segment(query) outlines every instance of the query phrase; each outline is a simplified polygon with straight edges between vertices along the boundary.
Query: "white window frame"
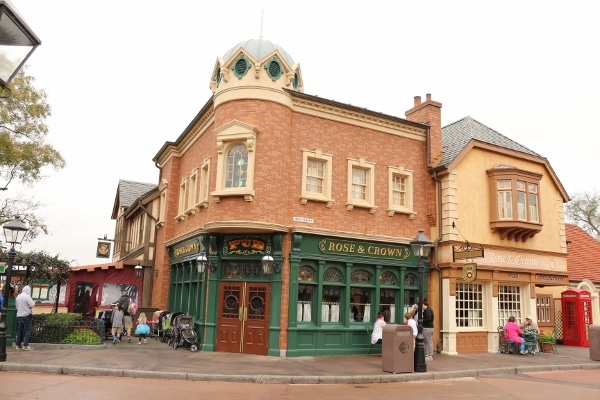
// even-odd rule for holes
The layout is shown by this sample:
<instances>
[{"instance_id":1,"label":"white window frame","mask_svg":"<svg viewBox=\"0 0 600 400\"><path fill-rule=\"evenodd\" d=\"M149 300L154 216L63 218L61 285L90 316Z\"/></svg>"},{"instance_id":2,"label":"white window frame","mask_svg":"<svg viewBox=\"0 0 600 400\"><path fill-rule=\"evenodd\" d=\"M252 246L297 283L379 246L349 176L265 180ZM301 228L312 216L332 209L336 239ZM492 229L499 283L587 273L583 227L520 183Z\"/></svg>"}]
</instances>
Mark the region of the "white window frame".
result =
<instances>
[{"instance_id":1,"label":"white window frame","mask_svg":"<svg viewBox=\"0 0 600 400\"><path fill-rule=\"evenodd\" d=\"M375 163L367 162L364 157L359 157L359 159L348 159L347 190L347 202L346 207L349 212L355 207L368 208L371 213L375 213L378 207L375 204ZM365 199L363 200L353 198L352 192L353 184L352 177L354 168L365 170L367 172L366 177L367 177Z\"/></svg>"},{"instance_id":2,"label":"white window frame","mask_svg":"<svg viewBox=\"0 0 600 400\"><path fill-rule=\"evenodd\" d=\"M524 322L524 314L522 310L523 308L525 299L522 287L517 285L503 284L499 284L498 287L497 307L498 311L498 326L504 326L510 316L514 316L518 324Z\"/></svg>"},{"instance_id":3,"label":"white window frame","mask_svg":"<svg viewBox=\"0 0 600 400\"><path fill-rule=\"evenodd\" d=\"M327 208L331 208L334 203L332 196L332 171L333 157L332 155L323 153L321 149L315 147L315 151L303 150L302 179L302 187L300 200L303 205L307 204L309 200L312 201L316 201L325 202ZM307 191L308 173L308 161L315 161L322 162L324 167L322 193Z\"/></svg>"},{"instance_id":4,"label":"white window frame","mask_svg":"<svg viewBox=\"0 0 600 400\"><path fill-rule=\"evenodd\" d=\"M199 187L198 196L198 200L196 206L199 209L204 208L208 208L209 203L210 171L210 158L205 158L202 163L200 169L200 175L198 189Z\"/></svg>"},{"instance_id":5,"label":"white window frame","mask_svg":"<svg viewBox=\"0 0 600 400\"><path fill-rule=\"evenodd\" d=\"M196 204L198 203L197 199L198 177L198 168L194 168L189 176L187 193L186 212L185 210L186 215L192 215L196 214L197 209L196 208Z\"/></svg>"},{"instance_id":6,"label":"white window frame","mask_svg":"<svg viewBox=\"0 0 600 400\"><path fill-rule=\"evenodd\" d=\"M414 195L413 171L405 169L404 165L400 165L396 167L388 167L389 192L388 195L389 202L388 207L388 216L393 216L395 213L408 214L410 219L414 219L416 213L414 210ZM394 196L394 176L400 176L406 179L406 187L405 191L406 199L406 203L404 207L399 205L394 204L393 200Z\"/></svg>"},{"instance_id":7,"label":"white window frame","mask_svg":"<svg viewBox=\"0 0 600 400\"><path fill-rule=\"evenodd\" d=\"M211 194L215 202L219 203L222 197L231 196L238 196L243 197L245 201L252 202L255 195L254 184L255 156L255 146L258 133L258 129L248 124L235 120L215 129L217 141L217 151L218 155L217 164L217 170L216 189ZM229 150L238 144L242 144L246 147L248 154L247 179L245 187L239 187L227 188L225 185L227 166L227 158Z\"/></svg>"},{"instance_id":8,"label":"white window frame","mask_svg":"<svg viewBox=\"0 0 600 400\"><path fill-rule=\"evenodd\" d=\"M480 329L485 327L485 294L486 296L485 286L479 283L456 282L455 301L455 323L458 328L462 330L466 330L470 328Z\"/></svg>"},{"instance_id":9,"label":"white window frame","mask_svg":"<svg viewBox=\"0 0 600 400\"><path fill-rule=\"evenodd\" d=\"M182 178L179 188L178 215L174 218L177 222L185 220L186 216L185 212L187 208L188 182L188 176Z\"/></svg>"}]
</instances>

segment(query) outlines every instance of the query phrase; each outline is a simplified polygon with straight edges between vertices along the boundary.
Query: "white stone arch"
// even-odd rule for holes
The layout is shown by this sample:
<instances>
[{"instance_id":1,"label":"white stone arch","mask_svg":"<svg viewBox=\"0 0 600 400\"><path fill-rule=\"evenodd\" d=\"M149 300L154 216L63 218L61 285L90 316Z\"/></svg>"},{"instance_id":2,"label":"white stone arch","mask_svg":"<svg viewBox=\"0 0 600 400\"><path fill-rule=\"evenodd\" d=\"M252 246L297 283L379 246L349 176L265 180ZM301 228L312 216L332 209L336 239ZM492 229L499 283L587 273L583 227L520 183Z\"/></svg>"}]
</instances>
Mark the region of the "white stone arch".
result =
<instances>
[{"instance_id":1,"label":"white stone arch","mask_svg":"<svg viewBox=\"0 0 600 400\"><path fill-rule=\"evenodd\" d=\"M583 279L577 284L577 288L583 290L590 292L591 301L592 307L592 323L596 324L600 323L600 294L598 288L591 280L587 279Z\"/></svg>"}]
</instances>

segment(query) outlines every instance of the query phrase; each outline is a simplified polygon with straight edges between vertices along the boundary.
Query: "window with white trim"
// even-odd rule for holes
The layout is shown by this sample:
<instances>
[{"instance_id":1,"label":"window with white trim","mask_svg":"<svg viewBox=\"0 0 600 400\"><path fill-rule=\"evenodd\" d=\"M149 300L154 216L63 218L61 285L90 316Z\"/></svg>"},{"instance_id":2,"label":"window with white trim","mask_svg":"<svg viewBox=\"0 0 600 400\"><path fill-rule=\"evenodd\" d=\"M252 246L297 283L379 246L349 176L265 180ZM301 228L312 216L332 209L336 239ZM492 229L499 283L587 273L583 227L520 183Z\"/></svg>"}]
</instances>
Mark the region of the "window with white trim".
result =
<instances>
[{"instance_id":1,"label":"window with white trim","mask_svg":"<svg viewBox=\"0 0 600 400\"><path fill-rule=\"evenodd\" d=\"M504 326L508 320L510 316L515 316L516 321L523 321L521 309L522 301L521 289L519 286L503 285L498 285L498 326Z\"/></svg>"},{"instance_id":2,"label":"window with white trim","mask_svg":"<svg viewBox=\"0 0 600 400\"><path fill-rule=\"evenodd\" d=\"M455 309L456 327L483 327L483 287L479 284L456 282Z\"/></svg>"},{"instance_id":3,"label":"window with white trim","mask_svg":"<svg viewBox=\"0 0 600 400\"><path fill-rule=\"evenodd\" d=\"M217 141L217 151L218 152L216 190L210 194L216 202L220 202L221 197L228 196L237 196L244 197L244 201L252 201L255 195L254 184L255 152L255 146L258 130L253 126L234 120L215 130Z\"/></svg>"},{"instance_id":4,"label":"window with white trim","mask_svg":"<svg viewBox=\"0 0 600 400\"><path fill-rule=\"evenodd\" d=\"M187 200L186 209L185 213L189 215L194 215L196 212L197 197L198 175L198 168L194 168L191 173L189 177Z\"/></svg>"},{"instance_id":5,"label":"window with white trim","mask_svg":"<svg viewBox=\"0 0 600 400\"><path fill-rule=\"evenodd\" d=\"M347 210L351 210L355 207L369 208L371 213L375 213L377 209L375 202L374 178L375 164L365 161L365 157L360 157L358 160L348 159L348 187Z\"/></svg>"},{"instance_id":6,"label":"window with white trim","mask_svg":"<svg viewBox=\"0 0 600 400\"><path fill-rule=\"evenodd\" d=\"M389 191L388 196L389 200L388 209L388 215L392 216L396 213L410 214L412 219L416 214L413 209L413 172L404 168L402 165L397 167L388 167L389 185Z\"/></svg>"},{"instance_id":7,"label":"window with white trim","mask_svg":"<svg viewBox=\"0 0 600 400\"><path fill-rule=\"evenodd\" d=\"M301 204L307 204L308 200L325 202L327 207L331 208L334 202L332 198L332 162L333 156L322 153L322 150L317 148L313 151L303 150L302 192L301 193Z\"/></svg>"},{"instance_id":8,"label":"window with white trim","mask_svg":"<svg viewBox=\"0 0 600 400\"><path fill-rule=\"evenodd\" d=\"M498 219L512 219L512 199L511 184L511 180L502 179L497 181L498 205Z\"/></svg>"},{"instance_id":9,"label":"window with white trim","mask_svg":"<svg viewBox=\"0 0 600 400\"><path fill-rule=\"evenodd\" d=\"M200 171L199 191L198 196L198 203L195 205L198 207L208 208L209 196L210 172L210 158L205 158L201 166Z\"/></svg>"},{"instance_id":10,"label":"window with white trim","mask_svg":"<svg viewBox=\"0 0 600 400\"><path fill-rule=\"evenodd\" d=\"M178 209L178 213L174 220L179 221L183 221L185 218L185 213L187 206L187 199L188 191L187 193L188 185L188 179L189 178L185 177L181 180L179 194Z\"/></svg>"}]
</instances>

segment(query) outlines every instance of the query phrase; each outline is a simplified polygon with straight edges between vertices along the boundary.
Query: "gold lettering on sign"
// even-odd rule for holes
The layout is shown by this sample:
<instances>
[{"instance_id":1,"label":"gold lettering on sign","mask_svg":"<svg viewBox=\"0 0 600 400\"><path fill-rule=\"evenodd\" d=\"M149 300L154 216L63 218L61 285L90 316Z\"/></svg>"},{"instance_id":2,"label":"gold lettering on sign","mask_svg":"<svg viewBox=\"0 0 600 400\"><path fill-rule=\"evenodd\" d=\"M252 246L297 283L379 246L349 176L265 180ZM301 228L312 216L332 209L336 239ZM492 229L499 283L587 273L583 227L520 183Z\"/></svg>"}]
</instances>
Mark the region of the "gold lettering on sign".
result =
<instances>
[{"instance_id":1,"label":"gold lettering on sign","mask_svg":"<svg viewBox=\"0 0 600 400\"><path fill-rule=\"evenodd\" d=\"M196 241L194 242L185 244L178 247L175 247L173 253L174 257L177 258L188 254L197 253L199 250L199 243L200 242Z\"/></svg>"},{"instance_id":2,"label":"gold lettering on sign","mask_svg":"<svg viewBox=\"0 0 600 400\"><path fill-rule=\"evenodd\" d=\"M353 242L338 240L323 239L319 244L319 248L322 253L331 253L347 255L367 255L379 257L391 258L405 260L410 257L410 251L408 247L377 245L370 244L365 245Z\"/></svg>"}]
</instances>

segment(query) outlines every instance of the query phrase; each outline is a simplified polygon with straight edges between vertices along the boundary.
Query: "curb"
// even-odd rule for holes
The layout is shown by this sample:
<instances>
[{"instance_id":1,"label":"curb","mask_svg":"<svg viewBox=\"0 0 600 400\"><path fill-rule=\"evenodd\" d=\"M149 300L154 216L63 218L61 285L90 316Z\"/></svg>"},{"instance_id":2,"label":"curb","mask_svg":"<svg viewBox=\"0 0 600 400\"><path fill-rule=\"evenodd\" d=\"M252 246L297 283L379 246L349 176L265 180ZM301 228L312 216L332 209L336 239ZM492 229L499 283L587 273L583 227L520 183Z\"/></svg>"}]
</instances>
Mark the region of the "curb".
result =
<instances>
[{"instance_id":1,"label":"curb","mask_svg":"<svg viewBox=\"0 0 600 400\"><path fill-rule=\"evenodd\" d=\"M167 372L140 370L129 370L109 368L78 367L68 366L28 364L4 362L0 364L0 371L45 373L52 374L122 377L196 381L271 384L360 384L406 382L450 379L481 376L521 374L531 372L575 370L587 370L600 369L600 364L578 364L520 367L510 367L483 369L421 373L412 373L377 375L337 376L297 376L275 375L235 375L213 374L201 374L181 372Z\"/></svg>"}]
</instances>

